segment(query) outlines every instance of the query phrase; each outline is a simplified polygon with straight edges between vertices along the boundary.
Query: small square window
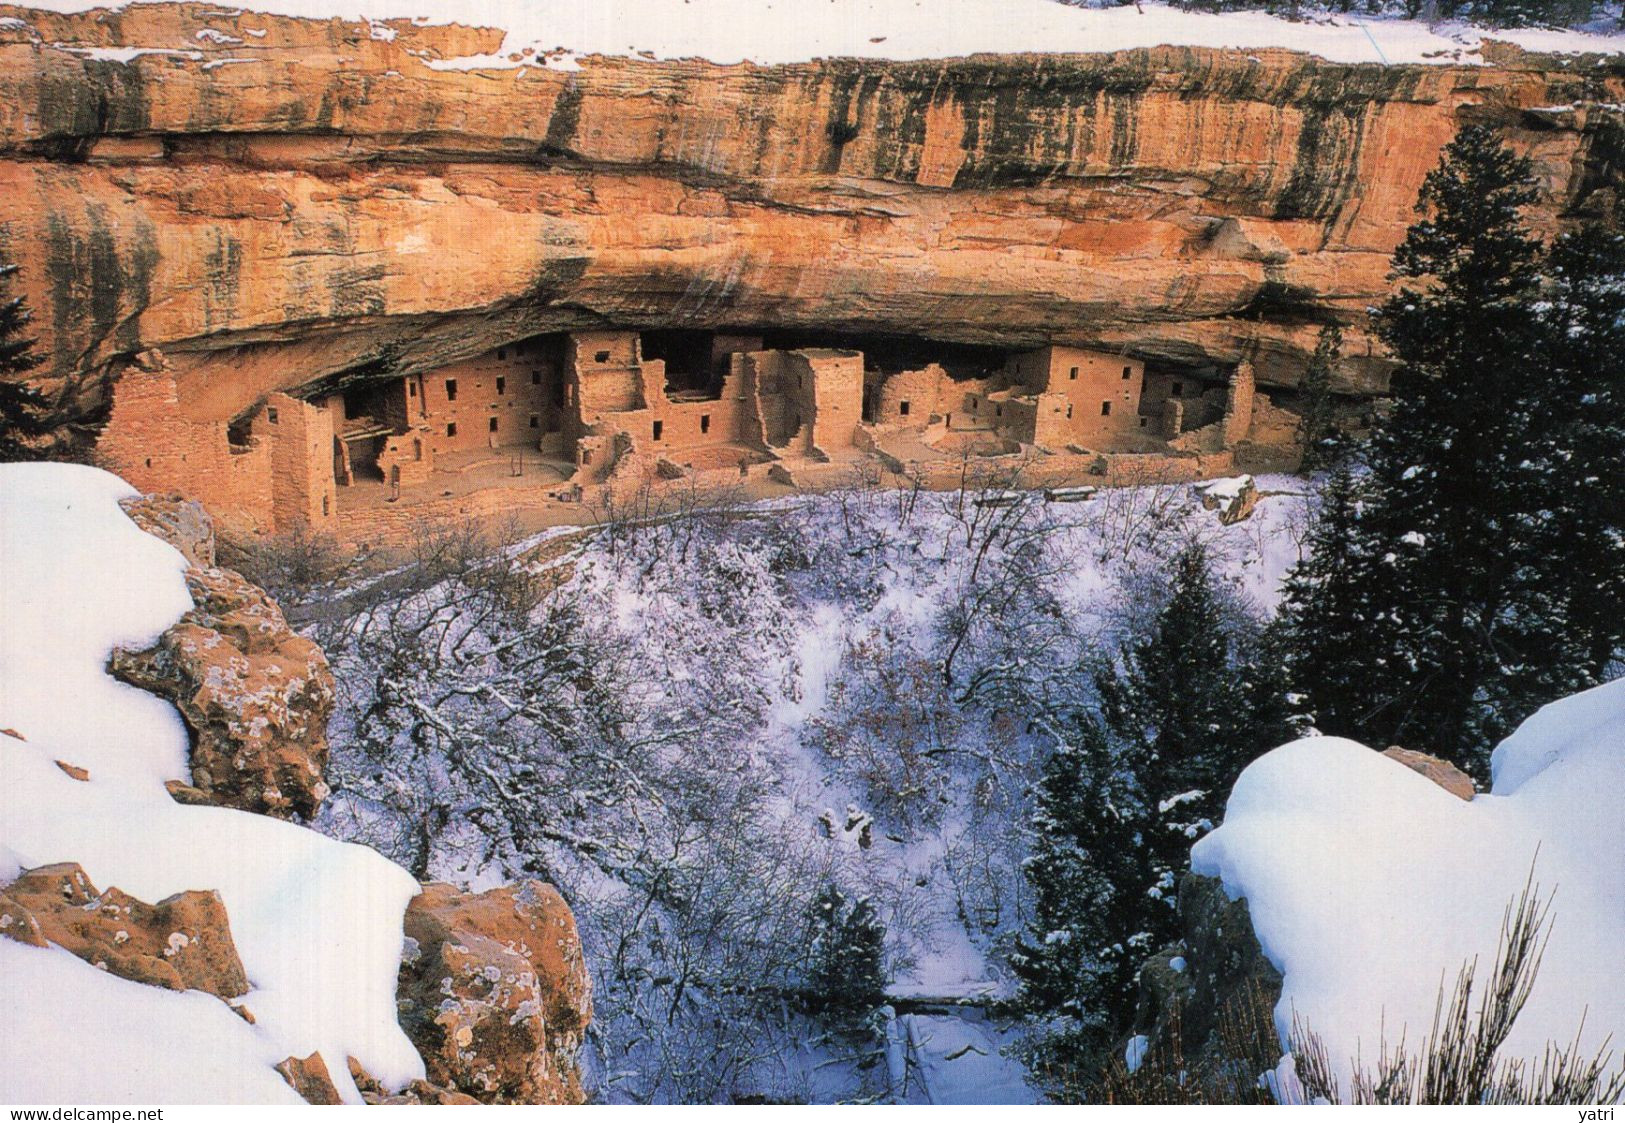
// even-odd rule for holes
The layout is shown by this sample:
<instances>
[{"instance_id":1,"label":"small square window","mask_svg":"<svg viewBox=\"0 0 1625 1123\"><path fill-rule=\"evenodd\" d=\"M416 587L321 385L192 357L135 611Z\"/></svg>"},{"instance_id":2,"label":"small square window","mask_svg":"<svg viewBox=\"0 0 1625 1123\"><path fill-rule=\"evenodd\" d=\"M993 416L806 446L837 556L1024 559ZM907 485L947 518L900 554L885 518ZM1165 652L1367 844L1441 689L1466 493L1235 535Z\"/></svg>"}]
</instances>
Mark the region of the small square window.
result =
<instances>
[{"instance_id":1,"label":"small square window","mask_svg":"<svg viewBox=\"0 0 1625 1123\"><path fill-rule=\"evenodd\" d=\"M491 416L488 423L489 431L494 433L498 431L498 418L495 416Z\"/></svg>"},{"instance_id":2,"label":"small square window","mask_svg":"<svg viewBox=\"0 0 1625 1123\"><path fill-rule=\"evenodd\" d=\"M272 406L267 408L266 413L267 420L269 424L275 425L279 423L279 417L277 407Z\"/></svg>"},{"instance_id":3,"label":"small square window","mask_svg":"<svg viewBox=\"0 0 1625 1123\"><path fill-rule=\"evenodd\" d=\"M652 424L652 439L655 441L661 441L663 434L663 421L659 420L655 420Z\"/></svg>"},{"instance_id":4,"label":"small square window","mask_svg":"<svg viewBox=\"0 0 1625 1123\"><path fill-rule=\"evenodd\" d=\"M1079 367L1073 366L1075 367L1070 368L1069 375L1069 380L1077 380L1079 373Z\"/></svg>"},{"instance_id":5,"label":"small square window","mask_svg":"<svg viewBox=\"0 0 1625 1123\"><path fill-rule=\"evenodd\" d=\"M457 425L455 422L447 423L446 430L447 437L455 437L457 434Z\"/></svg>"},{"instance_id":6,"label":"small square window","mask_svg":"<svg viewBox=\"0 0 1625 1123\"><path fill-rule=\"evenodd\" d=\"M505 377L499 376L496 379L496 393L499 395L505 394L506 382Z\"/></svg>"},{"instance_id":7,"label":"small square window","mask_svg":"<svg viewBox=\"0 0 1625 1123\"><path fill-rule=\"evenodd\" d=\"M591 464L592 456L591 450L583 449L581 452L581 463L585 465Z\"/></svg>"},{"instance_id":8,"label":"small square window","mask_svg":"<svg viewBox=\"0 0 1625 1123\"><path fill-rule=\"evenodd\" d=\"M1101 403L1101 416L1109 416L1111 412L1111 404L1108 400Z\"/></svg>"},{"instance_id":9,"label":"small square window","mask_svg":"<svg viewBox=\"0 0 1625 1123\"><path fill-rule=\"evenodd\" d=\"M409 397L414 398L417 396L417 389L415 381L408 380L408 387Z\"/></svg>"},{"instance_id":10,"label":"small square window","mask_svg":"<svg viewBox=\"0 0 1625 1123\"><path fill-rule=\"evenodd\" d=\"M703 434L709 432L711 419L709 415L701 415L700 420L700 432Z\"/></svg>"},{"instance_id":11,"label":"small square window","mask_svg":"<svg viewBox=\"0 0 1625 1123\"><path fill-rule=\"evenodd\" d=\"M606 363L610 361L611 353L608 349L595 352L594 361L598 363Z\"/></svg>"},{"instance_id":12,"label":"small square window","mask_svg":"<svg viewBox=\"0 0 1625 1123\"><path fill-rule=\"evenodd\" d=\"M1002 405L998 405L1000 406L996 406L996 416L1002 417Z\"/></svg>"},{"instance_id":13,"label":"small square window","mask_svg":"<svg viewBox=\"0 0 1625 1123\"><path fill-rule=\"evenodd\" d=\"M540 429L540 416L532 413L529 417L529 428L534 429Z\"/></svg>"},{"instance_id":14,"label":"small square window","mask_svg":"<svg viewBox=\"0 0 1625 1123\"><path fill-rule=\"evenodd\" d=\"M506 358L506 353L505 349L499 348L497 351L497 359L503 362Z\"/></svg>"},{"instance_id":15,"label":"small square window","mask_svg":"<svg viewBox=\"0 0 1625 1123\"><path fill-rule=\"evenodd\" d=\"M1142 428L1146 428L1149 420L1145 417L1139 417L1139 426Z\"/></svg>"},{"instance_id":16,"label":"small square window","mask_svg":"<svg viewBox=\"0 0 1625 1123\"><path fill-rule=\"evenodd\" d=\"M531 373L531 385L540 385L541 381L541 370L533 370Z\"/></svg>"},{"instance_id":17,"label":"small square window","mask_svg":"<svg viewBox=\"0 0 1625 1123\"><path fill-rule=\"evenodd\" d=\"M905 400L899 402L899 412L901 416L909 416L911 403Z\"/></svg>"},{"instance_id":18,"label":"small square window","mask_svg":"<svg viewBox=\"0 0 1625 1123\"><path fill-rule=\"evenodd\" d=\"M445 382L445 392L447 401L455 401L457 397L457 379L447 379Z\"/></svg>"},{"instance_id":19,"label":"small square window","mask_svg":"<svg viewBox=\"0 0 1625 1123\"><path fill-rule=\"evenodd\" d=\"M1132 377L1132 366L1124 366L1122 369L1122 378L1129 381Z\"/></svg>"},{"instance_id":20,"label":"small square window","mask_svg":"<svg viewBox=\"0 0 1625 1123\"><path fill-rule=\"evenodd\" d=\"M1170 397L1175 398L1181 398L1182 394L1182 383L1178 382L1172 382L1170 390Z\"/></svg>"}]
</instances>

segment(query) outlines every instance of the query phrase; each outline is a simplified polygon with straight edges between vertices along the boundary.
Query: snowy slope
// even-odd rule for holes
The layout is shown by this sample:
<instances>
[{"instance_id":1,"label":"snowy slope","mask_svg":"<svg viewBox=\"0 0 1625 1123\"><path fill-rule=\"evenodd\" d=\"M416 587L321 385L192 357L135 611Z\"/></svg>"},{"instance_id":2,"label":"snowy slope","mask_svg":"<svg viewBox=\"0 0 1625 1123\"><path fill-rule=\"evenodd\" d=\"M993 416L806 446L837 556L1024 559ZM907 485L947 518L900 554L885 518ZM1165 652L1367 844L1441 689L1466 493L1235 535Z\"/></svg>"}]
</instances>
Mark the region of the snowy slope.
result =
<instances>
[{"instance_id":1,"label":"snowy slope","mask_svg":"<svg viewBox=\"0 0 1625 1123\"><path fill-rule=\"evenodd\" d=\"M527 48L551 57L547 65L571 66L575 57L596 54L669 58L700 57L715 62L789 63L824 57L907 59L955 57L978 53L1099 52L1162 45L1254 49L1277 47L1309 52L1332 61L1406 63L1473 61L1485 35L1541 51L1620 51L1622 37L1562 31L1477 29L1466 25L1337 16L1295 23L1260 12L1197 13L1157 4L1088 9L1047 0L523 0L254 0L247 8L282 15L383 21L391 18L503 28L508 32L502 50L495 56L438 62L434 65L497 67L538 64L536 58L509 59ZM34 6L67 12L109 6L92 0L35 0Z\"/></svg>"},{"instance_id":2,"label":"snowy slope","mask_svg":"<svg viewBox=\"0 0 1625 1123\"><path fill-rule=\"evenodd\" d=\"M1158 603L1169 557L1194 538L1208 545L1227 605L1270 607L1301 538L1311 485L1292 477L1259 477L1261 500L1250 519L1224 527L1188 483L1105 490L1090 501L1045 503L1036 492L919 493L874 489L743 504L724 518L697 518L582 539L546 612L569 611L570 630L627 704L632 743L671 743L657 758L632 750L602 783L617 796L594 803L595 771L552 772L598 734L572 726L571 748L526 753L544 730L484 759L533 788L585 792L578 822L630 851L633 869L703 870L719 911L649 921L636 884L557 845L521 853L495 842L501 793L484 782L451 775L438 759L412 767L413 741L403 733L385 750L362 739L389 724L376 718L378 651L352 647L356 626L334 627L328 648L343 699L331 726L334 790L319 825L338 836L372 840L405 861L429 791L450 813L428 864L429 877L477 885L507 881L539 863L573 903L595 982L596 1095L603 1100L705 1100L737 1093L824 1102L876 1097L916 1102L1032 1102L1038 1097L999 1020L933 1005L945 999L1010 993L1003 952L1025 922L1024 827L1037 766L1053 745L1049 719L1089 700L1083 660L1114 645ZM761 987L782 960L803 957L799 906L827 877L874 905L887 928L888 994L906 1007L893 1024L895 1073L855 1064L817 1028L730 998L711 1008L708 996L652 982L687 971ZM946 685L942 661L962 610L983 602L997 606L976 616ZM494 729L451 702L438 710L470 746ZM715 1043L714 1020L749 1039L732 1055ZM667 793L631 809L618 793L643 790ZM465 652L510 641L505 633L461 645ZM783 838L787 859L756 863L751 853L776 854ZM728 1085L721 1091L688 1073L715 1073ZM427 684L394 688L432 703ZM986 693L957 700L974 679ZM402 771L378 777L380 758Z\"/></svg>"},{"instance_id":3,"label":"snowy slope","mask_svg":"<svg viewBox=\"0 0 1625 1123\"><path fill-rule=\"evenodd\" d=\"M0 1100L54 1099L184 1102L285 1099L267 1064L320 1049L337 1081L347 1085L345 1058L352 1055L388 1084L400 1085L422 1074L422 1062L396 1024L394 999L403 910L418 886L405 872L366 848L332 841L290 823L220 808L180 806L168 797L163 781L186 777L186 732L171 706L111 679L102 670L113 646L148 644L190 606L179 553L137 529L117 505L134 491L106 472L70 465L0 465L0 723L22 737L0 736L0 881L49 862L78 862L100 890L115 886L150 903L184 890L218 890L253 989L244 1001L258 1019L251 1029L212 996L169 994L107 978L63 952L5 948L0 964ZM75 781L54 765L58 759L90 770L89 782ZM86 1085L86 1071L106 1073L106 1083Z\"/></svg>"},{"instance_id":4,"label":"snowy slope","mask_svg":"<svg viewBox=\"0 0 1625 1123\"><path fill-rule=\"evenodd\" d=\"M302 1105L304 1101L270 1067L283 1059L271 1042L213 996L197 992L175 992L114 977L59 949L38 949L0 938L0 990L6 1004L0 1019L6 1037L0 1044L0 1099L12 1104L72 1101L79 1103L262 1103Z\"/></svg>"},{"instance_id":5,"label":"snowy slope","mask_svg":"<svg viewBox=\"0 0 1625 1123\"><path fill-rule=\"evenodd\" d=\"M1335 738L1311 738L1279 748L1249 766L1235 785L1223 825L1193 848L1193 869L1222 878L1228 892L1248 899L1260 943L1286 978L1276 1022L1285 1034L1295 1012L1324 1039L1334 1065L1361 1054L1370 1062L1384 1041L1391 1050L1403 1037L1414 1048L1429 1031L1440 986L1452 987L1461 964L1477 956L1483 972L1494 958L1503 912L1518 897L1532 869L1543 895L1551 895L1552 933L1531 998L1506 1045L1508 1055L1535 1057L1551 1042L1568 1045L1585 1017L1584 1050L1625 1037L1625 822L1618 814L1617 793L1625 789L1625 679L1547 706L1496 750L1494 790L1467 803L1357 743Z\"/></svg>"}]
</instances>

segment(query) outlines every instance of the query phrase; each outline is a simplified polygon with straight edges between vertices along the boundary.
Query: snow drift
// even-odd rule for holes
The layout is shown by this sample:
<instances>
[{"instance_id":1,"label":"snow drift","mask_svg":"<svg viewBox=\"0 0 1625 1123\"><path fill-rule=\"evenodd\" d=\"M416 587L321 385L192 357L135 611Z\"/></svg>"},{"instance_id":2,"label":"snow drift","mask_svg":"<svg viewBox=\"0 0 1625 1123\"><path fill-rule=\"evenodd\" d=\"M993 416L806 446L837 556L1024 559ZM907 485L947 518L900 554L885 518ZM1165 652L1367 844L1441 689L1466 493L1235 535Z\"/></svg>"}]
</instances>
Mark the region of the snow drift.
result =
<instances>
[{"instance_id":1,"label":"snow drift","mask_svg":"<svg viewBox=\"0 0 1625 1123\"><path fill-rule=\"evenodd\" d=\"M1550 940L1530 999L1502 1054L1536 1059L1550 1042L1565 1046L1579 1038L1582 1055L1625 1038L1625 826L1616 798L1625 787L1625 679L1549 705L1526 722L1494 752L1494 790L1465 802L1409 769L1349 740L1322 736L1290 743L1253 762L1235 784L1223 825L1193 848L1193 870L1220 878L1231 897L1246 896L1262 948L1285 977L1276 1022L1285 1039L1295 1015L1321 1037L1345 1081L1357 1055L1371 1068L1384 1047L1416 1049L1429 1032L1439 991L1450 991L1463 964L1476 958L1483 971L1494 959L1504 911L1518 899L1532 873L1542 897L1550 897Z\"/></svg>"},{"instance_id":2,"label":"snow drift","mask_svg":"<svg viewBox=\"0 0 1625 1123\"><path fill-rule=\"evenodd\" d=\"M179 552L139 530L117 504L136 492L106 472L71 465L0 465L0 723L18 736L0 736L0 883L48 862L78 862L98 887L114 886L150 902L184 890L218 890L252 988L244 1000L258 1020L251 1028L211 995L177 994L109 978L62 951L0 945L0 1098L14 1103L52 1100L194 1102L287 1100L293 1094L268 1067L283 1058L319 1051L347 1099L360 1102L345 1068L350 1055L390 1087L423 1076L422 1061L395 1022L395 989L405 907L419 887L406 872L364 847L332 841L294 824L222 808L182 806L170 800L163 781L188 778L186 730L169 704L110 678L104 668L114 646L147 646L190 606ZM72 779L56 766L58 759L88 770L88 782Z\"/></svg>"}]
</instances>

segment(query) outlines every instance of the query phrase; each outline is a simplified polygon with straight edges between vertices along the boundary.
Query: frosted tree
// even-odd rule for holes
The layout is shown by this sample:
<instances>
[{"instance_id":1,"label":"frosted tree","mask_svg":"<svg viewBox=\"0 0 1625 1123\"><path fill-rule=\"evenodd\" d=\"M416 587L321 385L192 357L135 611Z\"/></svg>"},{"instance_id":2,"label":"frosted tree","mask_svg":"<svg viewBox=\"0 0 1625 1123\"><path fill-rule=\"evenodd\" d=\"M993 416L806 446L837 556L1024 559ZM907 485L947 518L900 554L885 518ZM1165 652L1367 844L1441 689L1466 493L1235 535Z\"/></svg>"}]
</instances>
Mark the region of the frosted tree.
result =
<instances>
[{"instance_id":1,"label":"frosted tree","mask_svg":"<svg viewBox=\"0 0 1625 1123\"><path fill-rule=\"evenodd\" d=\"M1046 758L1032 820L1033 849L1022 869L1032 889L1033 917L1009 960L1021 984L1020 1005L1030 1013L1059 1021L1052 1039L1041 1048L1046 1069L1069 1068L1069 1058L1099 1048L1131 1014L1137 969L1152 947L1152 934L1145 929L1145 888L1151 881L1148 850L1135 842L1143 839L1149 824L1133 776L1124 768L1100 724L1090 715L1079 715L1074 727Z\"/></svg>"},{"instance_id":2,"label":"frosted tree","mask_svg":"<svg viewBox=\"0 0 1625 1123\"><path fill-rule=\"evenodd\" d=\"M1309 689L1310 719L1323 733L1356 734L1368 721L1372 692L1368 674L1368 651L1393 644L1386 632L1391 622L1382 603L1385 592L1382 571L1359 522L1363 485L1346 462L1333 469L1321 490L1307 558L1290 572L1284 586L1283 606L1277 623L1285 653L1289 681Z\"/></svg>"},{"instance_id":3,"label":"frosted tree","mask_svg":"<svg viewBox=\"0 0 1625 1123\"><path fill-rule=\"evenodd\" d=\"M809 965L802 989L810 1009L846 1016L862 1016L885 1002L886 975L883 960L885 930L868 899L850 900L840 888L831 883L823 890L811 909L812 941L809 950Z\"/></svg>"},{"instance_id":4,"label":"frosted tree","mask_svg":"<svg viewBox=\"0 0 1625 1123\"><path fill-rule=\"evenodd\" d=\"M1218 822L1232 782L1249 759L1291 737L1291 729L1271 722L1260 725L1259 714L1275 711L1258 692L1260 676L1238 658L1233 628L1215 592L1208 556L1201 545L1192 543L1175 559L1172 589L1151 637L1122 654L1117 667L1097 678L1106 730L1118 746L1118 756L1135 778L1150 823L1144 838L1152 882L1141 890L1149 901L1148 912L1161 920L1150 925L1155 947L1172 937L1173 895L1179 873L1187 867L1191 843Z\"/></svg>"}]
</instances>

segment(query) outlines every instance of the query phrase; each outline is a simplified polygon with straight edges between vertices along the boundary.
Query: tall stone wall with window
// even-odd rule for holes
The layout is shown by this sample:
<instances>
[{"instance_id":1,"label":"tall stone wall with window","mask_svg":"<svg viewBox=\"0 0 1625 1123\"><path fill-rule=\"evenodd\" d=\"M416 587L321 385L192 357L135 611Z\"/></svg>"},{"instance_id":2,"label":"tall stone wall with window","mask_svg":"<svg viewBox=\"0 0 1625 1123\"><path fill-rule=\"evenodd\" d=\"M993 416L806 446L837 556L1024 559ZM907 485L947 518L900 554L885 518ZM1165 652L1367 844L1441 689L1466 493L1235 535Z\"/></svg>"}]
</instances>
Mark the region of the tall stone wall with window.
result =
<instances>
[{"instance_id":1,"label":"tall stone wall with window","mask_svg":"<svg viewBox=\"0 0 1625 1123\"><path fill-rule=\"evenodd\" d=\"M160 357L152 354L124 369L114 386L110 414L97 447L97 462L145 493L179 491L199 501L228 526L263 533L331 529L336 517L333 478L332 430L325 410L283 394L274 394L248 416L234 423L190 419L179 402L174 375Z\"/></svg>"}]
</instances>

